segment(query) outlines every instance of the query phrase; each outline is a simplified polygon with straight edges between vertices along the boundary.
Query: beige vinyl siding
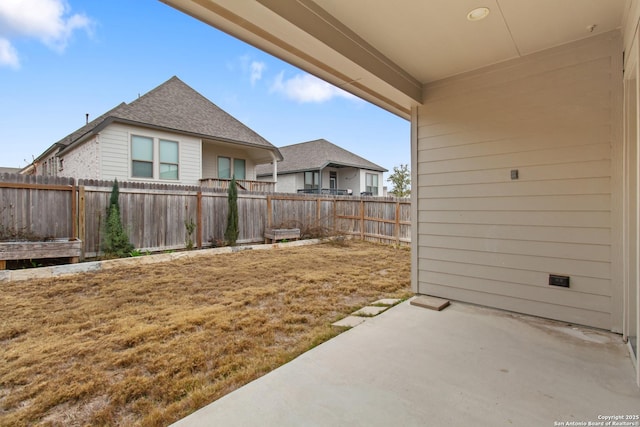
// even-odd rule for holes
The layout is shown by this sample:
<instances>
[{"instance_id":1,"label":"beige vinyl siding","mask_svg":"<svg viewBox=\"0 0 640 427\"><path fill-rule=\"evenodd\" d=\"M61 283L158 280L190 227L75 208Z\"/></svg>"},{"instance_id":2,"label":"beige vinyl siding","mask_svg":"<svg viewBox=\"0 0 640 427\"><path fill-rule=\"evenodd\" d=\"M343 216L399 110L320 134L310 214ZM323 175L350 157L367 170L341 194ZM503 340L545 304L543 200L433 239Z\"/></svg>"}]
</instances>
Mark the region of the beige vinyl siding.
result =
<instances>
[{"instance_id":1,"label":"beige vinyl siding","mask_svg":"<svg viewBox=\"0 0 640 427\"><path fill-rule=\"evenodd\" d=\"M617 283L612 283L612 245L617 213L612 207L613 173L621 173L611 147L619 144L619 108L621 41L617 31L430 84L425 87L425 104L418 108L416 157L418 170L417 209L417 292L609 329L614 327L612 301ZM567 289L548 286L548 274L571 275L571 287ZM518 169L519 179L512 180L509 173Z\"/></svg>"},{"instance_id":2,"label":"beige vinyl siding","mask_svg":"<svg viewBox=\"0 0 640 427\"><path fill-rule=\"evenodd\" d=\"M131 177L130 144L130 138L132 134L154 138L155 140L162 139L178 142L179 150L179 180L158 180L158 159L157 150L155 150L154 167L154 173L155 179L143 179L148 182L161 182L191 185L199 185L201 166L201 150L200 139L188 136L139 127L113 123L100 132L102 179L141 180Z\"/></svg>"},{"instance_id":3,"label":"beige vinyl siding","mask_svg":"<svg viewBox=\"0 0 640 427\"><path fill-rule=\"evenodd\" d=\"M125 126L117 124L112 124L100 132L101 150L101 161L102 179L116 179L128 181L130 175L129 170L130 168L129 163L130 159L129 150L129 128Z\"/></svg>"},{"instance_id":4,"label":"beige vinyl siding","mask_svg":"<svg viewBox=\"0 0 640 427\"><path fill-rule=\"evenodd\" d=\"M233 159L241 159L245 160L245 168L246 180L256 180L255 163L252 159L249 158L250 154L246 151L240 148L234 148L228 143L216 143L212 141L208 142L206 140L203 144L202 153L203 162L202 167L203 178L218 178L218 157L221 156L231 158L233 164Z\"/></svg>"}]
</instances>

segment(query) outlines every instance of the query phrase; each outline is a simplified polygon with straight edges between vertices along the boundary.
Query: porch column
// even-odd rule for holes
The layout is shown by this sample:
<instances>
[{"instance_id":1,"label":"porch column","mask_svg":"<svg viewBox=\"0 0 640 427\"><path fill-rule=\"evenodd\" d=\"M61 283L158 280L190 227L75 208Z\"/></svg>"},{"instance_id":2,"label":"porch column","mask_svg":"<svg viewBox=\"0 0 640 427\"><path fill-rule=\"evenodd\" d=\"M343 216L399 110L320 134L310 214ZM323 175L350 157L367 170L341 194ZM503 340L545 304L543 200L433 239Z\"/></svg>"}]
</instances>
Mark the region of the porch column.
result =
<instances>
[{"instance_id":1,"label":"porch column","mask_svg":"<svg viewBox=\"0 0 640 427\"><path fill-rule=\"evenodd\" d=\"M273 167L272 174L272 180L274 183L274 192L278 191L277 190L277 163L278 161L276 156L274 152L271 152L272 159L273 159L272 163Z\"/></svg>"}]
</instances>

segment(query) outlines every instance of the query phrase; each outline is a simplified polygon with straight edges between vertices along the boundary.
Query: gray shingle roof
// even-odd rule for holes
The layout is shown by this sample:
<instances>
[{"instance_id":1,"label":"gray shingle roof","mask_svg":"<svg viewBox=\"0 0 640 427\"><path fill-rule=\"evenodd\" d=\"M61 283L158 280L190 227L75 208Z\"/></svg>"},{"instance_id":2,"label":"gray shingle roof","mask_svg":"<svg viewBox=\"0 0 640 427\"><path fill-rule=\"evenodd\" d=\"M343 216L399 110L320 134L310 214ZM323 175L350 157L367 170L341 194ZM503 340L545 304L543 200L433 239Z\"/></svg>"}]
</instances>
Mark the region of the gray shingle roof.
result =
<instances>
[{"instance_id":1,"label":"gray shingle roof","mask_svg":"<svg viewBox=\"0 0 640 427\"><path fill-rule=\"evenodd\" d=\"M387 169L375 164L324 139L320 139L312 141L305 142L282 147L279 148L284 159L278 163L278 174L292 173L311 170L317 170L332 165L342 167L351 167L376 171L387 172ZM257 175L270 175L273 168L269 165L259 165L256 169Z\"/></svg>"},{"instance_id":2,"label":"gray shingle roof","mask_svg":"<svg viewBox=\"0 0 640 427\"><path fill-rule=\"evenodd\" d=\"M201 137L267 148L279 155L278 149L265 139L184 83L178 77L174 76L172 78L129 104L122 103L64 138L55 144L63 147L61 151L74 144L99 131L110 123L115 121L154 127Z\"/></svg>"}]
</instances>

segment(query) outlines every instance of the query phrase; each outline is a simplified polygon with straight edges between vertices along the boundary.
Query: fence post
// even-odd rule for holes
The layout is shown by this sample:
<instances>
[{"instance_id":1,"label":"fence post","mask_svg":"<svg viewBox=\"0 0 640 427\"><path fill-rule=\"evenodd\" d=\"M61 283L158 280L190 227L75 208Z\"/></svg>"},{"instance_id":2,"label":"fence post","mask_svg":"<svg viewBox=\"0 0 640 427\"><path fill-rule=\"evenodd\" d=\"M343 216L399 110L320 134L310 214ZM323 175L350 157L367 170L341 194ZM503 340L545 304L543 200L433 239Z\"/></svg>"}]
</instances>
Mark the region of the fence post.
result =
<instances>
[{"instance_id":1,"label":"fence post","mask_svg":"<svg viewBox=\"0 0 640 427\"><path fill-rule=\"evenodd\" d=\"M333 219L332 224L334 232L337 232L338 228L337 219L337 214L336 199L333 199L332 202L332 211Z\"/></svg>"},{"instance_id":2,"label":"fence post","mask_svg":"<svg viewBox=\"0 0 640 427\"><path fill-rule=\"evenodd\" d=\"M361 236L361 240L365 241L365 216L364 201L362 198L360 201L360 211L361 233L360 231Z\"/></svg>"},{"instance_id":3,"label":"fence post","mask_svg":"<svg viewBox=\"0 0 640 427\"><path fill-rule=\"evenodd\" d=\"M395 217L395 221L394 232L396 241L396 245L400 246L400 219L399 221L400 215L400 202L396 201Z\"/></svg>"},{"instance_id":4,"label":"fence post","mask_svg":"<svg viewBox=\"0 0 640 427\"><path fill-rule=\"evenodd\" d=\"M71 177L71 209L72 225L71 230L72 228L72 234L71 238L74 240L78 238L78 234L77 230L78 226L78 213L76 203L76 192L75 179Z\"/></svg>"},{"instance_id":5,"label":"fence post","mask_svg":"<svg viewBox=\"0 0 640 427\"><path fill-rule=\"evenodd\" d=\"M86 249L86 216L85 193L85 185L79 185L78 188L78 237L82 242L80 259L84 261L84 256Z\"/></svg>"},{"instance_id":6,"label":"fence post","mask_svg":"<svg viewBox=\"0 0 640 427\"><path fill-rule=\"evenodd\" d=\"M267 195L267 200L266 198L267 205L266 210L267 208L267 228L271 228L272 226L272 200L271 195Z\"/></svg>"},{"instance_id":7,"label":"fence post","mask_svg":"<svg viewBox=\"0 0 640 427\"><path fill-rule=\"evenodd\" d=\"M202 243L203 238L202 237L203 233L202 226L203 222L202 201L202 192L200 189L197 193L197 216L196 220L197 222L196 226L198 231L196 237L197 241L196 243L198 248L202 248L203 242Z\"/></svg>"}]
</instances>

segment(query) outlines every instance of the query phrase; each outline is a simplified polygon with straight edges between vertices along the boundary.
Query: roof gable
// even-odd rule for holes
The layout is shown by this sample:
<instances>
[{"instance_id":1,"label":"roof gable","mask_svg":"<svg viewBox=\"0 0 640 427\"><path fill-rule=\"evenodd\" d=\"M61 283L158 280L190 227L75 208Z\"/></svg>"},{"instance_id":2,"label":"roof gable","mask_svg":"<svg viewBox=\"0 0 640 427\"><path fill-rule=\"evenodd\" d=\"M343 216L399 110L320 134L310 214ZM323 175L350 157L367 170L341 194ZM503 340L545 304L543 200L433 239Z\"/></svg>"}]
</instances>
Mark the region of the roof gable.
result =
<instances>
[{"instance_id":1,"label":"roof gable","mask_svg":"<svg viewBox=\"0 0 640 427\"><path fill-rule=\"evenodd\" d=\"M259 135L180 80L175 76L167 81L129 104L123 103L92 121L64 138L57 143L65 148L83 140L87 136L99 131L113 121L117 121L161 128L180 133L195 135L205 138L214 139L271 149L277 152L277 148Z\"/></svg>"},{"instance_id":2,"label":"roof gable","mask_svg":"<svg viewBox=\"0 0 640 427\"><path fill-rule=\"evenodd\" d=\"M278 173L281 174L299 172L307 170L318 170L331 165L343 167L351 167L375 171L386 172L386 169L336 145L324 139L317 140L281 147L279 149L284 159L278 163ZM256 171L258 175L270 174L272 169L267 165L262 165L257 167Z\"/></svg>"}]
</instances>

